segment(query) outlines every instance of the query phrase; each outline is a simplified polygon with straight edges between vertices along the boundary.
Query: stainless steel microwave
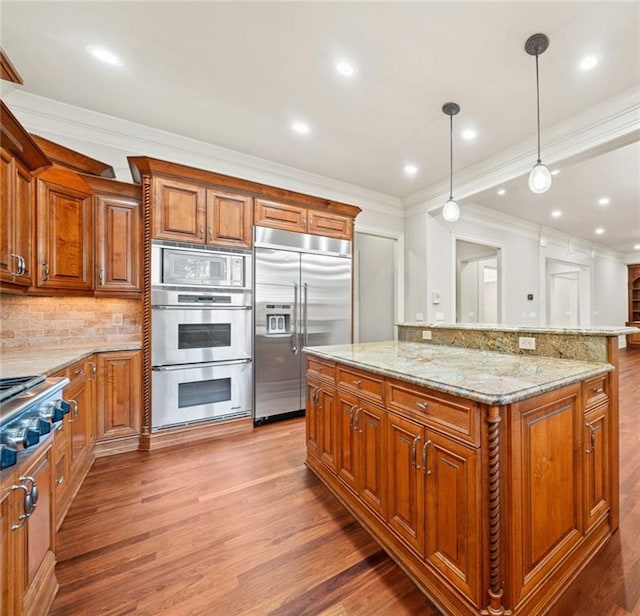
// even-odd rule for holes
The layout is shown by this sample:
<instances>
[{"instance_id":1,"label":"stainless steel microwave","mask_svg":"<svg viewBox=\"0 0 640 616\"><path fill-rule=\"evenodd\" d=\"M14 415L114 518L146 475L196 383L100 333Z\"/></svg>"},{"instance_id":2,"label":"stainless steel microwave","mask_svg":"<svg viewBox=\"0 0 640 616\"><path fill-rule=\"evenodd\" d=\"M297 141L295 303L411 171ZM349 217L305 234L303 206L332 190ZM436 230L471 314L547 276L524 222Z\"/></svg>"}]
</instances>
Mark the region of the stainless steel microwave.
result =
<instances>
[{"instance_id":1,"label":"stainless steel microwave","mask_svg":"<svg viewBox=\"0 0 640 616\"><path fill-rule=\"evenodd\" d=\"M205 247L195 247L169 246L155 241L152 245L151 274L153 286L214 287L251 289L251 254Z\"/></svg>"}]
</instances>

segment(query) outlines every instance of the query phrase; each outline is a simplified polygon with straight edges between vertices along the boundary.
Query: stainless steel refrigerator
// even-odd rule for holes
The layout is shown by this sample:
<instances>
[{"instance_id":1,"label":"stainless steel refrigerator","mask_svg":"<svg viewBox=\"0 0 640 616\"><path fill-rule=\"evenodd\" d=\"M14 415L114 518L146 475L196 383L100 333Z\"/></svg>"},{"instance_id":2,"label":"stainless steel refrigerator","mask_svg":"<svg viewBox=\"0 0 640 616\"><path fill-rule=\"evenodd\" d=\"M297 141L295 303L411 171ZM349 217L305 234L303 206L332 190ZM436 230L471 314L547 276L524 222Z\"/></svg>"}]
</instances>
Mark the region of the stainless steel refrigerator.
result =
<instances>
[{"instance_id":1,"label":"stainless steel refrigerator","mask_svg":"<svg viewBox=\"0 0 640 616\"><path fill-rule=\"evenodd\" d=\"M305 406L304 365L303 347L351 342L351 241L260 227L254 227L254 283L254 384L255 388L254 421L258 423L301 411Z\"/></svg>"}]
</instances>

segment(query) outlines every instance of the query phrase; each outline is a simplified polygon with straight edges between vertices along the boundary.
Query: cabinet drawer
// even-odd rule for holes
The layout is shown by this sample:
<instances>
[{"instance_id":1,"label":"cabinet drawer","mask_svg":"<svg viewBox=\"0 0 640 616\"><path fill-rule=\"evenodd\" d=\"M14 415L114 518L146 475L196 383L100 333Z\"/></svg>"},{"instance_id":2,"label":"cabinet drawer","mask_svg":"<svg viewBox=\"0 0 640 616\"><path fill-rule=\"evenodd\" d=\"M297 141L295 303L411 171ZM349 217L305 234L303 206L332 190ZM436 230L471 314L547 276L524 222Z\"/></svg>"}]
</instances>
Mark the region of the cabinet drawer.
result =
<instances>
[{"instance_id":1,"label":"cabinet drawer","mask_svg":"<svg viewBox=\"0 0 640 616\"><path fill-rule=\"evenodd\" d=\"M584 388L585 412L602 404L608 402L608 383L609 381L608 374L606 374L584 382L583 386Z\"/></svg>"},{"instance_id":2,"label":"cabinet drawer","mask_svg":"<svg viewBox=\"0 0 640 616\"><path fill-rule=\"evenodd\" d=\"M324 377L332 382L335 382L335 364L329 362L325 362L318 359L309 357L307 360L307 372L310 376L312 375Z\"/></svg>"},{"instance_id":3,"label":"cabinet drawer","mask_svg":"<svg viewBox=\"0 0 640 616\"><path fill-rule=\"evenodd\" d=\"M393 381L387 381L386 399L388 408L427 424L475 445L479 444L479 426L478 407L469 401L429 390L410 386L403 382Z\"/></svg>"},{"instance_id":4,"label":"cabinet drawer","mask_svg":"<svg viewBox=\"0 0 640 616\"><path fill-rule=\"evenodd\" d=\"M76 385L83 382L87 379L87 368L85 364L85 358L70 365L67 369L67 375L70 381L65 390L68 391L72 389Z\"/></svg>"},{"instance_id":5,"label":"cabinet drawer","mask_svg":"<svg viewBox=\"0 0 640 616\"><path fill-rule=\"evenodd\" d=\"M338 365L337 372L337 377L338 385L348 389L361 397L369 399L376 402L384 402L384 381L382 377L377 377L369 373L363 373L354 369L349 369Z\"/></svg>"}]
</instances>

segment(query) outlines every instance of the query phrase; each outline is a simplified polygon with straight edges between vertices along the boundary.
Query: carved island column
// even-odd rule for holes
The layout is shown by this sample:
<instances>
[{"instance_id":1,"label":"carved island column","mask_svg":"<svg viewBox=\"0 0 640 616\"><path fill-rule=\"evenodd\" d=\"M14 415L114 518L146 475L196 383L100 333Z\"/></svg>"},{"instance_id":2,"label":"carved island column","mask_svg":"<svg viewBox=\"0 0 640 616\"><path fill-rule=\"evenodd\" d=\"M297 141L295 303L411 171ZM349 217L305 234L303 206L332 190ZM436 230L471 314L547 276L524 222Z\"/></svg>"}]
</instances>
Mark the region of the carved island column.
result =
<instances>
[{"instance_id":1,"label":"carved island column","mask_svg":"<svg viewBox=\"0 0 640 616\"><path fill-rule=\"evenodd\" d=\"M151 447L150 439L151 435L151 345L151 180L150 176L144 175L142 181L142 206L143 228L143 282L142 305L142 364L143 368L142 381L142 398L143 404L140 449L148 451Z\"/></svg>"}]
</instances>

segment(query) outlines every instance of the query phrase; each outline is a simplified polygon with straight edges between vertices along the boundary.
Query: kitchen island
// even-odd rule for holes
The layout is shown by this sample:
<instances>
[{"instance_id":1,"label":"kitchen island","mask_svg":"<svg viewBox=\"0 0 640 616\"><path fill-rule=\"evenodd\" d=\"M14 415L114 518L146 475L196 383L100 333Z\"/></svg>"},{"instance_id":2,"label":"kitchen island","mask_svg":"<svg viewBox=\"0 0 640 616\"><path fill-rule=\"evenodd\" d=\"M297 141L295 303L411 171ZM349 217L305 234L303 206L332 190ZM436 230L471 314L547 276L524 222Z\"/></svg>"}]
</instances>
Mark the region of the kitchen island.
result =
<instances>
[{"instance_id":1,"label":"kitchen island","mask_svg":"<svg viewBox=\"0 0 640 616\"><path fill-rule=\"evenodd\" d=\"M617 392L610 391L614 366L605 359L588 361L499 353L494 351L401 341L307 348L307 465L446 614L543 614L617 528Z\"/></svg>"}]
</instances>

